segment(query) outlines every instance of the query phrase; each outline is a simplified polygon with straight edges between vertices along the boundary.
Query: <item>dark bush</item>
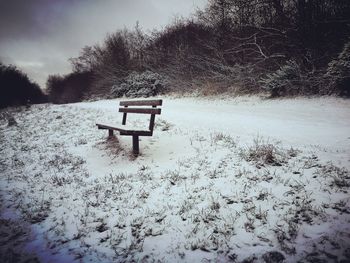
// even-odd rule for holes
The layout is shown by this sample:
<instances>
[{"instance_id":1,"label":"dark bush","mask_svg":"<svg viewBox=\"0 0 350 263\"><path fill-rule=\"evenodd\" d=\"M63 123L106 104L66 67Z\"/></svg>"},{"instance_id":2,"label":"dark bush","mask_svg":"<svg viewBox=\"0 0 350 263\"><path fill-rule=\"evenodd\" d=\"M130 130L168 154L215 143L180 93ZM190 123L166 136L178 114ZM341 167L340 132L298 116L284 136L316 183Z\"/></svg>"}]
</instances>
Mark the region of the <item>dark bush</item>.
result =
<instances>
[{"instance_id":1,"label":"dark bush","mask_svg":"<svg viewBox=\"0 0 350 263\"><path fill-rule=\"evenodd\" d=\"M54 103L60 104L65 103L69 103L81 101L83 97L89 90L90 84L91 86L91 81L92 77L90 72L74 72L64 76L56 75L51 75L49 76L46 84L49 100Z\"/></svg>"},{"instance_id":2,"label":"dark bush","mask_svg":"<svg viewBox=\"0 0 350 263\"><path fill-rule=\"evenodd\" d=\"M7 66L1 63L0 64L0 108L11 106L33 104L46 102L47 98L42 91L38 85L30 80L27 75L18 69L14 66L10 65Z\"/></svg>"},{"instance_id":3,"label":"dark bush","mask_svg":"<svg viewBox=\"0 0 350 263\"><path fill-rule=\"evenodd\" d=\"M73 69L73 75L76 76L82 77L83 84L89 84L89 92L88 97L107 97L112 86L120 81L130 73L132 65L131 60L131 51L130 42L133 35L126 30L120 30L112 34L107 35L102 45L87 46L82 49L79 57L70 59Z\"/></svg>"}]
</instances>

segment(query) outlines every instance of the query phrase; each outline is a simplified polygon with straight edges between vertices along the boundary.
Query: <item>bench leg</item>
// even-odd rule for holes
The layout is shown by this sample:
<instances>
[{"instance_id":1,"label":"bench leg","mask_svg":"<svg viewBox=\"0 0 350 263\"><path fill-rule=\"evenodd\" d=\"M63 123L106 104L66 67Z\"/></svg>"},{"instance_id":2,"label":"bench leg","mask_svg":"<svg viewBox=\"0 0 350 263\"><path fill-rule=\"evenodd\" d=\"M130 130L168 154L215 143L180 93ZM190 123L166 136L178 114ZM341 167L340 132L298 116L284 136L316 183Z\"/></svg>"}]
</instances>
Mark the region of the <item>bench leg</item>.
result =
<instances>
[{"instance_id":1,"label":"bench leg","mask_svg":"<svg viewBox=\"0 0 350 263\"><path fill-rule=\"evenodd\" d=\"M109 133L109 137L112 137L113 135L113 130L109 129L108 131Z\"/></svg>"},{"instance_id":2,"label":"bench leg","mask_svg":"<svg viewBox=\"0 0 350 263\"><path fill-rule=\"evenodd\" d=\"M133 152L135 155L139 154L139 136L135 135L131 136L133 137Z\"/></svg>"}]
</instances>

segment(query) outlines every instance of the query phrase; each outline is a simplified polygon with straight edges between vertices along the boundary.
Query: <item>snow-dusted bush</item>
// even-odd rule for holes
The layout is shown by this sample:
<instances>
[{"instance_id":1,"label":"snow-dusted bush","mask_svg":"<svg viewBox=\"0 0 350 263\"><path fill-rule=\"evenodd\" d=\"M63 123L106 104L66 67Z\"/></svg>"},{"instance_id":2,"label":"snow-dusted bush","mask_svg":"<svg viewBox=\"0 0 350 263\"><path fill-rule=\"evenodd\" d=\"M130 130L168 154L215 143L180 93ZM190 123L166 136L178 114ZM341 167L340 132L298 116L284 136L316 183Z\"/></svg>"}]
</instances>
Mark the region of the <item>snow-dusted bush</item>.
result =
<instances>
[{"instance_id":1,"label":"snow-dusted bush","mask_svg":"<svg viewBox=\"0 0 350 263\"><path fill-rule=\"evenodd\" d=\"M8 126L12 126L17 125L17 123L14 117L10 115L8 118Z\"/></svg>"},{"instance_id":2,"label":"snow-dusted bush","mask_svg":"<svg viewBox=\"0 0 350 263\"><path fill-rule=\"evenodd\" d=\"M123 83L119 85L113 85L111 89L111 95L114 97L120 97L124 96L129 97L147 97L154 96L165 91L167 84L167 82L165 78L159 74L151 71L146 71L141 73L134 72L128 75L125 79Z\"/></svg>"},{"instance_id":3,"label":"snow-dusted bush","mask_svg":"<svg viewBox=\"0 0 350 263\"><path fill-rule=\"evenodd\" d=\"M7 120L7 126L12 126L17 125L17 122L14 116L14 115L7 111L3 111L1 112L0 113L0 120L1 120L5 123Z\"/></svg>"},{"instance_id":4,"label":"snow-dusted bush","mask_svg":"<svg viewBox=\"0 0 350 263\"><path fill-rule=\"evenodd\" d=\"M300 67L297 62L290 60L286 64L276 71L272 73L268 74L260 81L262 84L262 88L270 93L272 97L276 97L286 95L294 95L299 93L302 80L302 75Z\"/></svg>"},{"instance_id":5,"label":"snow-dusted bush","mask_svg":"<svg viewBox=\"0 0 350 263\"><path fill-rule=\"evenodd\" d=\"M299 151L292 148L288 150L279 147L267 141L260 137L256 137L254 140L254 144L247 148L242 148L240 152L240 156L247 161L255 163L258 168L267 165L280 166L283 164L287 163L290 158L296 157Z\"/></svg>"},{"instance_id":6,"label":"snow-dusted bush","mask_svg":"<svg viewBox=\"0 0 350 263\"><path fill-rule=\"evenodd\" d=\"M329 86L330 92L334 93L335 92L341 95L345 95L350 96L350 41L345 44L343 49L336 59L333 60L329 63L326 75L330 80L330 84Z\"/></svg>"}]
</instances>

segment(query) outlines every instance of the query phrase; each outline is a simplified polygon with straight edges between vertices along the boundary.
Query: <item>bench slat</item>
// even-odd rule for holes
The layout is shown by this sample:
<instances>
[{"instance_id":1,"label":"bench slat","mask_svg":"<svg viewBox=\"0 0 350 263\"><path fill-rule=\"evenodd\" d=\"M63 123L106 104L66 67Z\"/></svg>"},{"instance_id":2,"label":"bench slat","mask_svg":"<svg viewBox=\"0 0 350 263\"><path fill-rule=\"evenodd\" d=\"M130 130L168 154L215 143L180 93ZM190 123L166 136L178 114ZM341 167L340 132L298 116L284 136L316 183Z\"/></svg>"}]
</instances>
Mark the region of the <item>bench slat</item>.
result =
<instances>
[{"instance_id":1,"label":"bench slat","mask_svg":"<svg viewBox=\"0 0 350 263\"><path fill-rule=\"evenodd\" d=\"M122 101L120 102L120 106L161 106L162 104L162 100L138 100L136 101Z\"/></svg>"},{"instance_id":2,"label":"bench slat","mask_svg":"<svg viewBox=\"0 0 350 263\"><path fill-rule=\"evenodd\" d=\"M120 131L120 135L123 136L123 135L126 136L152 136L152 132L150 131L145 131L131 130L127 130L125 131Z\"/></svg>"},{"instance_id":3,"label":"bench slat","mask_svg":"<svg viewBox=\"0 0 350 263\"><path fill-rule=\"evenodd\" d=\"M150 109L152 108L146 109L148 108L119 108L119 112L127 113L131 113L148 114L161 114L161 109L155 109L157 108Z\"/></svg>"},{"instance_id":4,"label":"bench slat","mask_svg":"<svg viewBox=\"0 0 350 263\"><path fill-rule=\"evenodd\" d=\"M125 130L123 129L107 125L102 124L98 124L97 122L96 126L98 126L98 129L106 129L119 130L117 131L121 130Z\"/></svg>"},{"instance_id":5,"label":"bench slat","mask_svg":"<svg viewBox=\"0 0 350 263\"><path fill-rule=\"evenodd\" d=\"M151 131L137 130L124 130L126 129L111 126L102 124L96 124L98 127L98 129L102 129L115 130L120 132L120 135L129 135L148 136L152 136L152 132Z\"/></svg>"}]
</instances>

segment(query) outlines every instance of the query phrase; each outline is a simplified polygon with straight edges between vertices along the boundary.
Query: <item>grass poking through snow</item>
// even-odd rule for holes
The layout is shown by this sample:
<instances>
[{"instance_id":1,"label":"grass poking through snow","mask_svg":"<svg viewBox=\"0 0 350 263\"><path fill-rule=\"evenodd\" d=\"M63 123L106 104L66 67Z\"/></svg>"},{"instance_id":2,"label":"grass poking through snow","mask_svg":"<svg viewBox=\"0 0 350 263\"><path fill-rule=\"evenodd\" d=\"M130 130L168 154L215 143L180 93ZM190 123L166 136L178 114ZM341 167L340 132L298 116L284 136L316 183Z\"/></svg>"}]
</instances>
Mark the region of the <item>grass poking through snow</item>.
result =
<instances>
[{"instance_id":1,"label":"grass poking through snow","mask_svg":"<svg viewBox=\"0 0 350 263\"><path fill-rule=\"evenodd\" d=\"M338 166L331 162L322 162L316 154L283 145L262 137L243 142L231 134L220 131L191 131L176 126L176 122L160 119L157 123L155 137L141 142L144 152L137 158L130 158L130 140L116 137L109 140L96 129L92 120L102 113L92 109L78 109L72 106L34 106L25 112L20 110L11 113L17 121L17 125L9 126L3 119L0 124L2 145L0 160L0 166L2 170L1 189L10 208L20 211L25 220L39 229L46 239L50 252L67 254L76 259L108 262L141 261L200 261L204 259L215 261L252 262L287 262L320 260L324 262L349 259L350 241L349 218L349 196L350 176L347 168ZM157 151L166 147L158 144L165 142L172 144L180 144L180 148L187 149L183 155L176 155L168 160L167 166L156 161L166 153Z\"/></svg>"}]
</instances>

